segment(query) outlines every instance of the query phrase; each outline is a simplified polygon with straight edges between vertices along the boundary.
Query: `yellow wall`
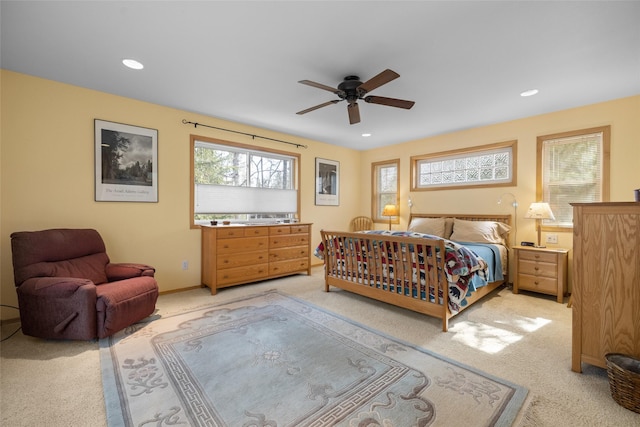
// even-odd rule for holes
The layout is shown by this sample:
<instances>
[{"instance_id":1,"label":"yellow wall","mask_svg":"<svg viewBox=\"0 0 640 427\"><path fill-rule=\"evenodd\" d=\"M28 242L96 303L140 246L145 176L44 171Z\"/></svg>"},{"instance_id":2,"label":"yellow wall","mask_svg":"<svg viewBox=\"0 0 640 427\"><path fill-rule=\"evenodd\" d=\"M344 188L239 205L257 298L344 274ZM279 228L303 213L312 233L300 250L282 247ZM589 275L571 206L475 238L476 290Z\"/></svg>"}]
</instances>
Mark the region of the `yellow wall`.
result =
<instances>
[{"instance_id":1,"label":"yellow wall","mask_svg":"<svg viewBox=\"0 0 640 427\"><path fill-rule=\"evenodd\" d=\"M2 70L1 74L0 209L0 234L1 300L3 304L18 305L14 287L9 235L14 231L64 227L85 227L97 229L104 238L108 253L114 262L143 262L155 266L161 292L200 285L200 232L189 227L189 194L190 134L194 134L301 153L301 220L313 223L314 237L313 246L318 244L320 228L347 229L351 217L363 213L358 203L358 185L344 185L358 182L360 152L328 144L246 126L209 117ZM95 118L157 129L158 143L159 203L94 202L94 122ZM314 206L314 178L316 157L340 161L341 169L340 206ZM182 119L262 136L308 145L306 149L216 130L182 124ZM15 318L18 314L13 310L2 309L2 318ZM182 260L189 260L189 270L182 271Z\"/></svg>"},{"instance_id":2,"label":"yellow wall","mask_svg":"<svg viewBox=\"0 0 640 427\"><path fill-rule=\"evenodd\" d=\"M408 197L413 200L413 212L451 214L462 213L514 214L511 197L505 196L501 204L496 203L504 193L512 193L519 203L516 220L517 230L517 244L524 240L536 242L535 220L523 218L530 203L536 201L536 140L538 136L607 125L611 125L611 201L634 201L633 190L640 187L640 95L571 109L432 137L367 151L362 153L360 179L364 188L371 185L370 163L398 157L398 153L402 153L400 169L401 189L400 201L401 219L398 229L406 229L409 216ZM410 182L410 156L452 150L467 147L502 142L517 139L517 186L492 188L413 192L409 194ZM557 245L546 244L549 247L572 248L572 232L558 233L559 241ZM362 192L361 203L368 203L368 196ZM547 233L542 232L543 245Z\"/></svg>"},{"instance_id":3,"label":"yellow wall","mask_svg":"<svg viewBox=\"0 0 640 427\"><path fill-rule=\"evenodd\" d=\"M633 201L633 189L640 188L640 120L640 96L633 97L432 137L367 151L357 151L165 107L1 70L0 197L0 236L1 302L16 305L9 236L14 231L61 227L94 227L102 234L112 261L144 262L155 266L161 292L200 285L200 233L189 228L189 134L194 134L298 152L302 155L301 198L301 221L314 223L314 247L319 242L319 229L347 229L350 218L361 214L370 215L371 162L401 157L401 223L393 229L406 229L408 216L409 156L518 139L518 186L472 190L417 192L411 194L415 212L455 213L513 213L508 196L500 206L496 202L505 191L515 194L520 204L518 211L518 240L535 240L534 222L523 218L528 205L535 200L535 149L537 136L603 125L612 126L611 165L611 200ZM159 203L94 202L94 122L95 118L158 129ZM340 161L340 207L314 206L314 182L315 156ZM181 124L182 119L307 145L307 150L221 131ZM559 246L571 247L571 233L560 233ZM2 310L2 318L16 317L15 311ZM189 260L189 270L182 271L182 260Z\"/></svg>"}]
</instances>

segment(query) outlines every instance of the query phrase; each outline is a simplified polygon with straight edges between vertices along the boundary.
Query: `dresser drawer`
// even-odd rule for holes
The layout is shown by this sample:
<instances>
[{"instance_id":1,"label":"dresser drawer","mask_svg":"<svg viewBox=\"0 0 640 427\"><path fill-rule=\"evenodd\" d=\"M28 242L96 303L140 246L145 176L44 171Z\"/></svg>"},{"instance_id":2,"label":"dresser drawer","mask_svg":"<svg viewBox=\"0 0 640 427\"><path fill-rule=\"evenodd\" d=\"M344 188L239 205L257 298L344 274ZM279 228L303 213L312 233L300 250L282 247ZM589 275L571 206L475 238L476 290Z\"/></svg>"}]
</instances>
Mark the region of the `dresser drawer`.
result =
<instances>
[{"instance_id":1,"label":"dresser drawer","mask_svg":"<svg viewBox=\"0 0 640 427\"><path fill-rule=\"evenodd\" d=\"M245 237L268 236L269 234L269 227L233 227L225 228L223 226L217 229L218 235L218 239L226 239L240 237Z\"/></svg>"},{"instance_id":2,"label":"dresser drawer","mask_svg":"<svg viewBox=\"0 0 640 427\"><path fill-rule=\"evenodd\" d=\"M219 270L216 272L218 287L230 284L234 284L256 280L267 277L269 270L269 264L266 263L262 264Z\"/></svg>"},{"instance_id":3,"label":"dresser drawer","mask_svg":"<svg viewBox=\"0 0 640 427\"><path fill-rule=\"evenodd\" d=\"M248 237L263 236L267 236L269 232L268 227L252 227L236 226L225 228L223 226L217 230L218 239L231 238Z\"/></svg>"},{"instance_id":4,"label":"dresser drawer","mask_svg":"<svg viewBox=\"0 0 640 427\"><path fill-rule=\"evenodd\" d=\"M301 246L297 247L274 249L269 250L269 262L287 260L299 258L308 258L309 252L308 246Z\"/></svg>"},{"instance_id":5,"label":"dresser drawer","mask_svg":"<svg viewBox=\"0 0 640 427\"><path fill-rule=\"evenodd\" d=\"M519 273L530 275L538 276L542 276L552 278L557 278L557 265L558 264L554 263L531 261L525 259L521 259L519 265Z\"/></svg>"},{"instance_id":6,"label":"dresser drawer","mask_svg":"<svg viewBox=\"0 0 640 427\"><path fill-rule=\"evenodd\" d=\"M290 234L292 235L271 236L269 242L269 249L278 248L296 246L309 246L309 234Z\"/></svg>"},{"instance_id":7,"label":"dresser drawer","mask_svg":"<svg viewBox=\"0 0 640 427\"><path fill-rule=\"evenodd\" d=\"M309 266L309 262L308 258L304 259L290 260L272 262L269 263L269 275L277 275L300 271L306 271Z\"/></svg>"},{"instance_id":8,"label":"dresser drawer","mask_svg":"<svg viewBox=\"0 0 640 427\"><path fill-rule=\"evenodd\" d=\"M269 235L277 235L290 234L291 230L290 226L287 225L285 226L269 227Z\"/></svg>"},{"instance_id":9,"label":"dresser drawer","mask_svg":"<svg viewBox=\"0 0 640 427\"><path fill-rule=\"evenodd\" d=\"M534 251L520 250L519 255L519 259L524 260L537 261L551 263L557 263L557 256L555 253L541 252Z\"/></svg>"},{"instance_id":10,"label":"dresser drawer","mask_svg":"<svg viewBox=\"0 0 640 427\"><path fill-rule=\"evenodd\" d=\"M269 241L269 237L254 237L252 238L219 239L218 239L216 248L219 254L225 254L243 252L258 251L262 250L267 251Z\"/></svg>"},{"instance_id":11,"label":"dresser drawer","mask_svg":"<svg viewBox=\"0 0 640 427\"><path fill-rule=\"evenodd\" d=\"M291 233L294 234L302 234L304 233L309 234L310 230L310 226L308 225L291 225Z\"/></svg>"},{"instance_id":12,"label":"dresser drawer","mask_svg":"<svg viewBox=\"0 0 640 427\"><path fill-rule=\"evenodd\" d=\"M267 251L259 251L257 252L253 252L226 254L220 254L217 258L216 263L217 269L223 269L232 268L249 265L262 264L268 261Z\"/></svg>"},{"instance_id":13,"label":"dresser drawer","mask_svg":"<svg viewBox=\"0 0 640 427\"><path fill-rule=\"evenodd\" d=\"M558 295L558 283L557 279L538 276L534 276L523 274L518 274L518 286L520 290L527 290L542 293L554 295Z\"/></svg>"}]
</instances>

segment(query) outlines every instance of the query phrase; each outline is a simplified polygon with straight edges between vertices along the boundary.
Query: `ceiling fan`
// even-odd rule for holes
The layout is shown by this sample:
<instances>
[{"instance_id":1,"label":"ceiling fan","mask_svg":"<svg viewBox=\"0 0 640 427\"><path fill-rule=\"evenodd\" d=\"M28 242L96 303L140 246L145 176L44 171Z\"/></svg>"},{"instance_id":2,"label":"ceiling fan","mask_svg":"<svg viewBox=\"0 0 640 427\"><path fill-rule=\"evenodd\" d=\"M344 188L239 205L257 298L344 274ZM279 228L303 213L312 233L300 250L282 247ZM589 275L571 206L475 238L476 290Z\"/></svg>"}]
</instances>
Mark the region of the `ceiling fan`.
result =
<instances>
[{"instance_id":1,"label":"ceiling fan","mask_svg":"<svg viewBox=\"0 0 640 427\"><path fill-rule=\"evenodd\" d=\"M301 115L329 105L335 104L344 100L348 102L347 108L350 124L355 124L360 122L360 115L357 101L361 99L368 103L383 105L406 109L411 109L415 103L414 101L403 100L399 99L366 95L371 91L401 76L390 69L386 69L377 75L363 83L358 76L348 76L335 88L308 80L301 80L299 83L329 91L337 95L340 99L329 101L295 113Z\"/></svg>"}]
</instances>

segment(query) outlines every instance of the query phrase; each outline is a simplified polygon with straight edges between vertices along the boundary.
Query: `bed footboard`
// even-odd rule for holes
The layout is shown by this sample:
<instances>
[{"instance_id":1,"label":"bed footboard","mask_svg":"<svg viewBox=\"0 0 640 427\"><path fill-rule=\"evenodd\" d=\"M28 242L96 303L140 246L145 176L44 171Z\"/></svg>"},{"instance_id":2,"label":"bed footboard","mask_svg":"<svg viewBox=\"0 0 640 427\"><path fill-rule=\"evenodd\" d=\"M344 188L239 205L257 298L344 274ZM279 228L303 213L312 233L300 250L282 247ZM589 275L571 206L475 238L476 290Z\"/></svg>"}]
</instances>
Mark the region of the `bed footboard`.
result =
<instances>
[{"instance_id":1,"label":"bed footboard","mask_svg":"<svg viewBox=\"0 0 640 427\"><path fill-rule=\"evenodd\" d=\"M422 239L418 240L410 237L373 235L360 233L321 231L324 250L325 274L325 291L329 291L331 285L371 298L389 303L438 318L443 319L443 331L447 331L450 314L448 308L448 284L444 270L444 259L445 247L442 240Z\"/></svg>"}]
</instances>

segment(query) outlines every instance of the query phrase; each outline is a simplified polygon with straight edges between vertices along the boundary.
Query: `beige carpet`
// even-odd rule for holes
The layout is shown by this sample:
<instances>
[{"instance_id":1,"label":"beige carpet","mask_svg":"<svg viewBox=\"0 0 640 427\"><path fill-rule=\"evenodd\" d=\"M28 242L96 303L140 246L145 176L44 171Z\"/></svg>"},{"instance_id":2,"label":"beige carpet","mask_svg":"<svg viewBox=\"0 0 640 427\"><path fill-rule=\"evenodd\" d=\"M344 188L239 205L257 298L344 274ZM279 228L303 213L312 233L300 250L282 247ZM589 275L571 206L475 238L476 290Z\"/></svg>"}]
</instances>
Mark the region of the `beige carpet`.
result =
<instances>
[{"instance_id":1,"label":"beige carpet","mask_svg":"<svg viewBox=\"0 0 640 427\"><path fill-rule=\"evenodd\" d=\"M388 334L528 388L530 392L526 408L515 424L520 427L543 426L640 426L640 415L619 406L610 396L605 370L583 365L584 374L576 374L570 370L571 342L571 310L550 297L534 294L513 295L509 289L502 289L453 319L448 333L441 333L441 324L438 320L334 289L329 294L322 291L323 273L321 268L314 268L312 276L296 276L226 289L212 297L206 288L160 296L158 304L158 313L169 314L215 302L221 302L272 289L300 298ZM106 420L101 379L98 342L55 342L26 337L19 333L1 344L0 353L0 424L4 426L105 426ZM4 324L2 330L2 338L10 334L16 325Z\"/></svg>"}]
</instances>

